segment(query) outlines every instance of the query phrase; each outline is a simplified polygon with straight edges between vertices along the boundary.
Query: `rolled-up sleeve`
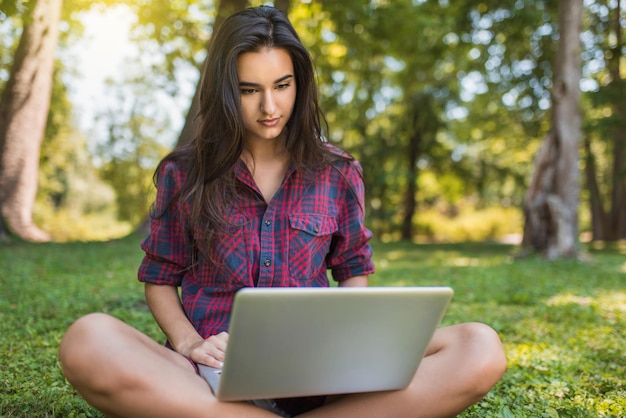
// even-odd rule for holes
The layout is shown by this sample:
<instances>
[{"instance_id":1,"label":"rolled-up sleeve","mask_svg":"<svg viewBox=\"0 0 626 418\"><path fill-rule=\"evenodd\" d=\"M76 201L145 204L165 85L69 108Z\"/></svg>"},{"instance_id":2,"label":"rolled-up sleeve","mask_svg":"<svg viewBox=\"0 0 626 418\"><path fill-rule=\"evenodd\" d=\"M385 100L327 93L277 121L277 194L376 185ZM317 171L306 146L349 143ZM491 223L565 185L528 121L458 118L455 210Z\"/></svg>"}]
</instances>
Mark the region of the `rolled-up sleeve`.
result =
<instances>
[{"instance_id":1,"label":"rolled-up sleeve","mask_svg":"<svg viewBox=\"0 0 626 418\"><path fill-rule=\"evenodd\" d=\"M141 242L141 247L145 254L138 271L138 281L163 285L180 286L182 279L191 264L190 248L185 235L185 228L182 214L176 195L180 188L184 179L181 171L175 163L170 162L161 166L157 174L157 195L150 221L150 234Z\"/></svg>"},{"instance_id":2,"label":"rolled-up sleeve","mask_svg":"<svg viewBox=\"0 0 626 418\"><path fill-rule=\"evenodd\" d=\"M356 276L371 274L375 271L372 255L372 250L369 242L372 236L371 231L365 227L364 222L364 187L360 164L354 160L339 167L343 174L339 180L344 182L344 196L338 217L338 229L333 238L333 243L327 258L327 264L331 270L334 280L341 281Z\"/></svg>"}]
</instances>

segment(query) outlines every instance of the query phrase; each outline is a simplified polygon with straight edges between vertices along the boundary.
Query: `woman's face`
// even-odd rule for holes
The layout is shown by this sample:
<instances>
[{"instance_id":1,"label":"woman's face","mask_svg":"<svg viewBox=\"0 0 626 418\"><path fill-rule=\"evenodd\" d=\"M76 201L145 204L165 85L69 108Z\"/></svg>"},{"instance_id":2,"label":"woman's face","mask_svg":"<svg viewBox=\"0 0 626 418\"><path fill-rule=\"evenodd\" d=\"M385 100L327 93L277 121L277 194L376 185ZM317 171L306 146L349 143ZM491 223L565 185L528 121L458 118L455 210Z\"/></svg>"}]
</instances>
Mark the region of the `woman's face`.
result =
<instances>
[{"instance_id":1,"label":"woman's face","mask_svg":"<svg viewBox=\"0 0 626 418\"><path fill-rule=\"evenodd\" d=\"M283 131L292 113L295 104L296 94L296 85L293 64L290 56L284 49L276 48L265 49L258 52L249 52L241 54L238 58L237 67L243 120L246 133L245 142L276 139Z\"/></svg>"}]
</instances>

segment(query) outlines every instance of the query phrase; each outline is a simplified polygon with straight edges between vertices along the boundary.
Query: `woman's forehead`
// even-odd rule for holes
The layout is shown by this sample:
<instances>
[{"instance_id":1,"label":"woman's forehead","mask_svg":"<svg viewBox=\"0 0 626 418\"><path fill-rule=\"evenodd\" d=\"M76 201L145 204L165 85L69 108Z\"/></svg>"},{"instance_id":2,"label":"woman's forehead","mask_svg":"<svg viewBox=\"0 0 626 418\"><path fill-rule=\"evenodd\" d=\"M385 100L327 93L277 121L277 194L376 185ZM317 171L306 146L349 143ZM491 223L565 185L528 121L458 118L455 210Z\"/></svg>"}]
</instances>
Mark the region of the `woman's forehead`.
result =
<instances>
[{"instance_id":1,"label":"woman's forehead","mask_svg":"<svg viewBox=\"0 0 626 418\"><path fill-rule=\"evenodd\" d=\"M264 48L258 51L242 53L238 58L237 63L237 72L239 81L249 83L261 85L271 85L279 81L288 75L294 76L294 66L290 55L284 48Z\"/></svg>"}]
</instances>

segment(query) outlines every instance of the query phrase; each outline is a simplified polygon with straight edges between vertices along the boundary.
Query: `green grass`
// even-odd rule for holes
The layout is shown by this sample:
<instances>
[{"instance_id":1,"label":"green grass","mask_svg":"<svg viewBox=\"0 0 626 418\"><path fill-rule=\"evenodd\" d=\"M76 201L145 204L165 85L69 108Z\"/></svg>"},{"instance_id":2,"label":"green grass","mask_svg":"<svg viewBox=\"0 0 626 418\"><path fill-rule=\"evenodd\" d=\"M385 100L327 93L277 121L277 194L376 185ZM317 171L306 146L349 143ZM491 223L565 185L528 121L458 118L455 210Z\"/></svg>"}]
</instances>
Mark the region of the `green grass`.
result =
<instances>
[{"instance_id":1,"label":"green grass","mask_svg":"<svg viewBox=\"0 0 626 418\"><path fill-rule=\"evenodd\" d=\"M490 324L500 333L506 348L509 368L505 376L485 399L464 413L462 417L626 417L626 340L625 331L626 291L626 250L617 246L591 252L594 263L567 261L550 262L537 258L512 262L512 246L494 244L414 245L413 244L374 244L378 273L372 277L372 285L451 285L456 294L443 322L449 324L464 321L480 321ZM103 243L33 244L24 243L0 244L0 417L43 417L102 416L87 405L65 381L60 371L56 355L57 346L64 331L74 319L88 312L103 311L119 317L160 341L162 337L144 303L142 286L134 279L141 256L138 236L131 236L121 240Z\"/></svg>"}]
</instances>

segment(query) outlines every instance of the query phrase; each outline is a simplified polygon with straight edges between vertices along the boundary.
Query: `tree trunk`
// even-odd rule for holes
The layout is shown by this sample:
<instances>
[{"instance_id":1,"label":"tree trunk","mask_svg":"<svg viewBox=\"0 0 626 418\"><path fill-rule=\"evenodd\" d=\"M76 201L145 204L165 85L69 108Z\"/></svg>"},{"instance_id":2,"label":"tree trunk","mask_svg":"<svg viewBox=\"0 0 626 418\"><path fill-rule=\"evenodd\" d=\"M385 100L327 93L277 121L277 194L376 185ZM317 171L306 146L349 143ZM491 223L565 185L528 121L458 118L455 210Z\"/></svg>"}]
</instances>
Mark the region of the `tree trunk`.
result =
<instances>
[{"instance_id":1,"label":"tree trunk","mask_svg":"<svg viewBox=\"0 0 626 418\"><path fill-rule=\"evenodd\" d=\"M275 0L274 3L275 7L282 11L286 14L288 14L291 6L291 1L289 0Z\"/></svg>"},{"instance_id":2,"label":"tree trunk","mask_svg":"<svg viewBox=\"0 0 626 418\"><path fill-rule=\"evenodd\" d=\"M418 173L417 162L419 151L422 141L422 133L419 131L414 131L409 140L408 153L407 157L408 169L407 185L404 198L404 208L403 219L401 227L401 239L409 241L413 239L413 220L417 206L416 198Z\"/></svg>"},{"instance_id":3,"label":"tree trunk","mask_svg":"<svg viewBox=\"0 0 626 418\"><path fill-rule=\"evenodd\" d=\"M420 153L428 147L428 143L432 142L442 125L435 110L435 100L431 95L419 93L409 98L410 104L410 109L407 113L409 117L406 133L409 137L409 142L406 151L407 155L408 171L407 186L404 196L404 210L401 228L401 238L404 240L412 240L414 232L413 229L413 219L417 210L418 203L416 199L416 194L418 190L417 182L419 175L417 164Z\"/></svg>"},{"instance_id":4,"label":"tree trunk","mask_svg":"<svg viewBox=\"0 0 626 418\"><path fill-rule=\"evenodd\" d=\"M524 234L522 243L523 253L532 252L539 252L549 259L579 256L578 241L578 211L580 187L579 183L578 156L581 133L580 99L581 51L579 38L581 29L583 0L559 0L559 41L555 69L555 76L553 93L552 128L544 140L535 160L535 170L525 197L524 210L525 217Z\"/></svg>"},{"instance_id":5,"label":"tree trunk","mask_svg":"<svg viewBox=\"0 0 626 418\"><path fill-rule=\"evenodd\" d=\"M50 102L54 65L54 54L57 43L62 0L37 0L33 7L31 14L25 22L24 29L15 56L10 76L0 101L0 207L7 229L22 239L34 241L49 241L49 235L34 225L32 216L37 187L40 147L43 139Z\"/></svg>"}]
</instances>

